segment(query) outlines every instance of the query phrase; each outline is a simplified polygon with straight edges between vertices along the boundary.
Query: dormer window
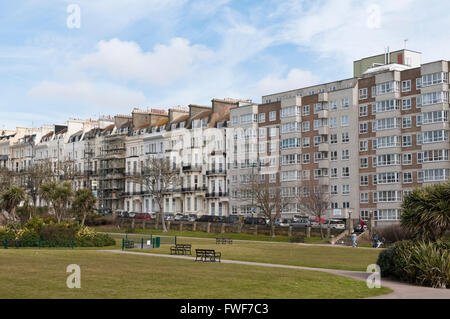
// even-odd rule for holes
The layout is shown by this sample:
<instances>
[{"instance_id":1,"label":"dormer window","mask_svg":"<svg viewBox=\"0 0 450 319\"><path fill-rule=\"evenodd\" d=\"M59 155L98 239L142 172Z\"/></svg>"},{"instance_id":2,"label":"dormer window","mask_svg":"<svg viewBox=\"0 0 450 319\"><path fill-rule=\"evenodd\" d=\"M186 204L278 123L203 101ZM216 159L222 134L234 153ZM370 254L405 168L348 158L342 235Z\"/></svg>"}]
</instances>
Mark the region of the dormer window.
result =
<instances>
[{"instance_id":1,"label":"dormer window","mask_svg":"<svg viewBox=\"0 0 450 319\"><path fill-rule=\"evenodd\" d=\"M180 128L184 128L185 127L185 123L183 122L180 123Z\"/></svg>"}]
</instances>

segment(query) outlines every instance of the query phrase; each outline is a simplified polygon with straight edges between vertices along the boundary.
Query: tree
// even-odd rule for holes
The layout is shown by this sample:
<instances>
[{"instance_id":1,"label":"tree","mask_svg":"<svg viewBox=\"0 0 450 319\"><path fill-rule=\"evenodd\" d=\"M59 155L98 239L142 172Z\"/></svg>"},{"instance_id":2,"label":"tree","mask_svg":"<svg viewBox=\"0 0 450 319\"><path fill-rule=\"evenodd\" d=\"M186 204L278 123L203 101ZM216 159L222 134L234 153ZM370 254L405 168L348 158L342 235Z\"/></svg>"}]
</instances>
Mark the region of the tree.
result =
<instances>
[{"instance_id":1,"label":"tree","mask_svg":"<svg viewBox=\"0 0 450 319\"><path fill-rule=\"evenodd\" d=\"M266 175L253 174L249 176L248 184L242 184L240 188L241 197L242 201L252 205L252 206L258 210L259 214L263 215L270 220L270 233L271 237L275 237L275 229L274 220L276 216L276 211L280 212L290 203L289 199L281 195L281 191L279 186L271 185L266 179L261 177Z\"/></svg>"},{"instance_id":2,"label":"tree","mask_svg":"<svg viewBox=\"0 0 450 319\"><path fill-rule=\"evenodd\" d=\"M59 184L55 182L51 182L42 184L40 193L42 197L47 203L48 205L52 207L57 219L59 224L65 216L67 209L68 204L70 201L73 195L72 187L70 183L66 182Z\"/></svg>"},{"instance_id":3,"label":"tree","mask_svg":"<svg viewBox=\"0 0 450 319\"><path fill-rule=\"evenodd\" d=\"M331 204L327 185L318 185L310 181L304 181L299 184L297 192L297 201L300 206L300 209L310 215L314 216L319 219L319 224L321 239L324 239L322 224L322 219Z\"/></svg>"},{"instance_id":4,"label":"tree","mask_svg":"<svg viewBox=\"0 0 450 319\"><path fill-rule=\"evenodd\" d=\"M16 212L17 208L20 204L25 198L25 192L21 187L11 186L10 188L0 193L0 204L2 209L8 212L8 219L12 219L13 221L17 221L17 216Z\"/></svg>"},{"instance_id":5,"label":"tree","mask_svg":"<svg viewBox=\"0 0 450 319\"><path fill-rule=\"evenodd\" d=\"M402 206L401 225L422 239L434 241L444 236L446 232L450 230L450 181L442 184L437 184L425 187L417 188L405 197Z\"/></svg>"},{"instance_id":6,"label":"tree","mask_svg":"<svg viewBox=\"0 0 450 319\"><path fill-rule=\"evenodd\" d=\"M40 188L43 183L51 181L53 177L53 173L51 167L51 162L47 160L45 160L38 162L34 163L27 171L26 175L28 180L27 186L27 190L32 200L34 208L37 206L37 196L38 198Z\"/></svg>"},{"instance_id":7,"label":"tree","mask_svg":"<svg viewBox=\"0 0 450 319\"><path fill-rule=\"evenodd\" d=\"M7 168L2 167L1 169L0 167L0 192L8 189L13 185L14 177L15 173Z\"/></svg>"},{"instance_id":8,"label":"tree","mask_svg":"<svg viewBox=\"0 0 450 319\"><path fill-rule=\"evenodd\" d=\"M79 189L76 193L74 199L72 208L73 207L74 211L78 211L78 212L82 217L81 226L84 226L87 215L94 210L97 200L97 199L94 195L90 189Z\"/></svg>"},{"instance_id":9,"label":"tree","mask_svg":"<svg viewBox=\"0 0 450 319\"><path fill-rule=\"evenodd\" d=\"M140 185L145 187L149 194L153 196L158 204L160 211L163 232L167 232L164 216L164 198L172 193L171 189L179 185L179 172L174 168L172 166L168 158L159 158L156 157L148 159L146 163L144 163L140 173L134 174L133 179Z\"/></svg>"}]
</instances>

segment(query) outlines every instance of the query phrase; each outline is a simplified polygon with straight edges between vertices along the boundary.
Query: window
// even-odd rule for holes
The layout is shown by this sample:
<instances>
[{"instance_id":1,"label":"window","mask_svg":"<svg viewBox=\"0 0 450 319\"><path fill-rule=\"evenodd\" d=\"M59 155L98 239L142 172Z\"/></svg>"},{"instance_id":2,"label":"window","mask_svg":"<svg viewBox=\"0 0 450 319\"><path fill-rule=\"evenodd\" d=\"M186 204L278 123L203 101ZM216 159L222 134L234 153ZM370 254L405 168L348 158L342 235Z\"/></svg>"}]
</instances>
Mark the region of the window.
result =
<instances>
[{"instance_id":1,"label":"window","mask_svg":"<svg viewBox=\"0 0 450 319\"><path fill-rule=\"evenodd\" d=\"M308 153L304 154L302 154L302 164L309 164L310 162L310 154Z\"/></svg>"},{"instance_id":2,"label":"window","mask_svg":"<svg viewBox=\"0 0 450 319\"><path fill-rule=\"evenodd\" d=\"M341 207L346 208L350 208L350 202L343 202L343 206Z\"/></svg>"},{"instance_id":3,"label":"window","mask_svg":"<svg viewBox=\"0 0 450 319\"><path fill-rule=\"evenodd\" d=\"M369 201L369 193L367 192L361 192L360 195L360 203L368 203Z\"/></svg>"},{"instance_id":4,"label":"window","mask_svg":"<svg viewBox=\"0 0 450 319\"><path fill-rule=\"evenodd\" d=\"M270 137L276 137L277 135L277 129L276 127L272 127L270 128L269 129Z\"/></svg>"},{"instance_id":5,"label":"window","mask_svg":"<svg viewBox=\"0 0 450 319\"><path fill-rule=\"evenodd\" d=\"M290 106L292 107L287 107L282 109L281 112L280 117L282 118L294 116L300 115L300 106Z\"/></svg>"},{"instance_id":6,"label":"window","mask_svg":"<svg viewBox=\"0 0 450 319\"><path fill-rule=\"evenodd\" d=\"M304 138L302 138L302 142L303 148L307 148L310 147L310 138L308 137Z\"/></svg>"},{"instance_id":7,"label":"window","mask_svg":"<svg viewBox=\"0 0 450 319\"><path fill-rule=\"evenodd\" d=\"M448 161L449 159L449 151L444 149L440 149L442 150L433 150L422 152L418 152L417 155L417 159L418 163L426 163L444 161Z\"/></svg>"},{"instance_id":8,"label":"window","mask_svg":"<svg viewBox=\"0 0 450 319\"><path fill-rule=\"evenodd\" d=\"M399 176L400 174L396 172L387 172L385 173L380 173L376 175L377 185L384 184L391 184L398 183L399 181Z\"/></svg>"},{"instance_id":9,"label":"window","mask_svg":"<svg viewBox=\"0 0 450 319\"><path fill-rule=\"evenodd\" d=\"M402 81L402 92L407 92L411 91L411 80L404 80L406 81Z\"/></svg>"},{"instance_id":10,"label":"window","mask_svg":"<svg viewBox=\"0 0 450 319\"><path fill-rule=\"evenodd\" d=\"M299 132L301 126L299 122L288 122L290 123L285 123L281 124L280 133L284 134L286 133L290 133Z\"/></svg>"},{"instance_id":11,"label":"window","mask_svg":"<svg viewBox=\"0 0 450 319\"><path fill-rule=\"evenodd\" d=\"M349 134L348 132L344 132L343 134L342 132L342 143L349 143Z\"/></svg>"},{"instance_id":12,"label":"window","mask_svg":"<svg viewBox=\"0 0 450 319\"><path fill-rule=\"evenodd\" d=\"M376 113L386 112L400 109L400 100L396 100L392 99L393 100L387 100L381 101L376 103Z\"/></svg>"},{"instance_id":13,"label":"window","mask_svg":"<svg viewBox=\"0 0 450 319\"><path fill-rule=\"evenodd\" d=\"M348 126L349 124L349 116L347 115L343 115L341 118L341 126L344 127Z\"/></svg>"},{"instance_id":14,"label":"window","mask_svg":"<svg viewBox=\"0 0 450 319\"><path fill-rule=\"evenodd\" d=\"M411 98L407 98L409 99L403 99L402 102L402 110L411 110Z\"/></svg>"},{"instance_id":15,"label":"window","mask_svg":"<svg viewBox=\"0 0 450 319\"><path fill-rule=\"evenodd\" d=\"M265 115L267 114L263 113L260 113L259 116L259 123L264 123L265 121Z\"/></svg>"},{"instance_id":16,"label":"window","mask_svg":"<svg viewBox=\"0 0 450 319\"><path fill-rule=\"evenodd\" d=\"M259 137L264 138L266 135L266 128L259 128Z\"/></svg>"},{"instance_id":17,"label":"window","mask_svg":"<svg viewBox=\"0 0 450 319\"><path fill-rule=\"evenodd\" d=\"M360 100L368 98L367 97L368 92L367 88L363 88L359 90L359 98Z\"/></svg>"},{"instance_id":18,"label":"window","mask_svg":"<svg viewBox=\"0 0 450 319\"><path fill-rule=\"evenodd\" d=\"M335 101L330 101L330 109L331 111L336 110L337 110L337 102Z\"/></svg>"},{"instance_id":19,"label":"window","mask_svg":"<svg viewBox=\"0 0 450 319\"><path fill-rule=\"evenodd\" d=\"M402 164L405 165L412 165L412 153L406 153L404 154L403 155L403 159Z\"/></svg>"},{"instance_id":20,"label":"window","mask_svg":"<svg viewBox=\"0 0 450 319\"><path fill-rule=\"evenodd\" d=\"M303 123L302 128L302 132L306 132L310 131L310 122L308 121L304 122Z\"/></svg>"},{"instance_id":21,"label":"window","mask_svg":"<svg viewBox=\"0 0 450 319\"><path fill-rule=\"evenodd\" d=\"M368 186L369 184L369 176L367 175L361 175L360 178L360 186Z\"/></svg>"},{"instance_id":22,"label":"window","mask_svg":"<svg viewBox=\"0 0 450 319\"><path fill-rule=\"evenodd\" d=\"M349 108L349 98L346 98L342 99L341 104L342 102L342 109L346 109Z\"/></svg>"},{"instance_id":23,"label":"window","mask_svg":"<svg viewBox=\"0 0 450 319\"><path fill-rule=\"evenodd\" d=\"M400 191L381 191L379 192L374 192L374 201L375 203L388 202L401 202L402 200L402 192Z\"/></svg>"},{"instance_id":24,"label":"window","mask_svg":"<svg viewBox=\"0 0 450 319\"><path fill-rule=\"evenodd\" d=\"M331 151L330 154L330 159L333 161L337 161L338 159L337 155L337 151Z\"/></svg>"},{"instance_id":25,"label":"window","mask_svg":"<svg viewBox=\"0 0 450 319\"><path fill-rule=\"evenodd\" d=\"M448 73L446 72L437 72L439 73L427 74L422 76L421 83L421 87L425 87L438 84L447 83L448 83Z\"/></svg>"},{"instance_id":26,"label":"window","mask_svg":"<svg viewBox=\"0 0 450 319\"><path fill-rule=\"evenodd\" d=\"M364 134L368 133L368 123L366 122L362 122L362 124L361 122L359 126L360 128L359 134L360 132L360 134Z\"/></svg>"},{"instance_id":27,"label":"window","mask_svg":"<svg viewBox=\"0 0 450 319\"><path fill-rule=\"evenodd\" d=\"M349 177L350 173L349 167L343 167L342 170L342 177Z\"/></svg>"},{"instance_id":28,"label":"window","mask_svg":"<svg viewBox=\"0 0 450 319\"><path fill-rule=\"evenodd\" d=\"M331 119L330 117L330 128L337 128L337 119L336 117L332 117Z\"/></svg>"},{"instance_id":29,"label":"window","mask_svg":"<svg viewBox=\"0 0 450 319\"><path fill-rule=\"evenodd\" d=\"M337 144L338 142L337 134L331 134L330 137L330 143L333 144Z\"/></svg>"},{"instance_id":30,"label":"window","mask_svg":"<svg viewBox=\"0 0 450 319\"><path fill-rule=\"evenodd\" d=\"M367 140L364 140L360 141L360 152L368 151L368 142Z\"/></svg>"},{"instance_id":31,"label":"window","mask_svg":"<svg viewBox=\"0 0 450 319\"><path fill-rule=\"evenodd\" d=\"M450 170L446 169L430 169L428 170L420 171L419 170L417 180L418 178L418 182L434 182L447 180L449 178L449 174Z\"/></svg>"},{"instance_id":32,"label":"window","mask_svg":"<svg viewBox=\"0 0 450 319\"><path fill-rule=\"evenodd\" d=\"M416 81L416 88L417 90L421 88L422 86L422 80L421 78L417 78Z\"/></svg>"},{"instance_id":33,"label":"window","mask_svg":"<svg viewBox=\"0 0 450 319\"><path fill-rule=\"evenodd\" d=\"M412 172L404 172L403 175L403 184L408 184L412 183Z\"/></svg>"},{"instance_id":34,"label":"window","mask_svg":"<svg viewBox=\"0 0 450 319\"><path fill-rule=\"evenodd\" d=\"M344 195L348 195L350 192L350 186L349 184L346 184L342 185L342 194Z\"/></svg>"},{"instance_id":35,"label":"window","mask_svg":"<svg viewBox=\"0 0 450 319\"><path fill-rule=\"evenodd\" d=\"M416 102L418 107L441 103L448 103L449 99L448 100L449 95L448 92L433 92L431 93L423 94L419 97L417 97Z\"/></svg>"},{"instance_id":36,"label":"window","mask_svg":"<svg viewBox=\"0 0 450 319\"><path fill-rule=\"evenodd\" d=\"M303 105L303 110L302 115L305 116L309 115L310 113L310 107L309 105L305 105L304 107Z\"/></svg>"},{"instance_id":37,"label":"window","mask_svg":"<svg viewBox=\"0 0 450 319\"><path fill-rule=\"evenodd\" d=\"M367 108L368 109L367 105L363 105L365 106L360 106L359 109L359 116L362 117L367 116L368 114Z\"/></svg>"},{"instance_id":38,"label":"window","mask_svg":"<svg viewBox=\"0 0 450 319\"><path fill-rule=\"evenodd\" d=\"M386 166L399 165L400 165L400 154L384 154L382 155L378 155L375 159L376 162L378 167Z\"/></svg>"},{"instance_id":39,"label":"window","mask_svg":"<svg viewBox=\"0 0 450 319\"><path fill-rule=\"evenodd\" d=\"M444 142L448 141L448 131L446 130L437 130L435 131L429 131L417 134L417 145L439 142Z\"/></svg>"},{"instance_id":40,"label":"window","mask_svg":"<svg viewBox=\"0 0 450 319\"><path fill-rule=\"evenodd\" d=\"M338 193L338 185L331 185L331 187L330 191L331 195L337 195Z\"/></svg>"},{"instance_id":41,"label":"window","mask_svg":"<svg viewBox=\"0 0 450 319\"><path fill-rule=\"evenodd\" d=\"M406 116L408 117L403 117L402 120L402 127L403 129L410 128L411 128L411 116Z\"/></svg>"},{"instance_id":42,"label":"window","mask_svg":"<svg viewBox=\"0 0 450 319\"><path fill-rule=\"evenodd\" d=\"M273 111L269 112L269 120L272 121L276 121L276 111Z\"/></svg>"},{"instance_id":43,"label":"window","mask_svg":"<svg viewBox=\"0 0 450 319\"><path fill-rule=\"evenodd\" d=\"M330 171L330 177L333 178L338 178L338 168L331 168Z\"/></svg>"},{"instance_id":44,"label":"window","mask_svg":"<svg viewBox=\"0 0 450 319\"><path fill-rule=\"evenodd\" d=\"M349 160L350 154L349 155L349 151L348 149L344 149L343 151L342 149L342 154L341 159L344 160Z\"/></svg>"},{"instance_id":45,"label":"window","mask_svg":"<svg viewBox=\"0 0 450 319\"><path fill-rule=\"evenodd\" d=\"M366 157L362 157L364 158L360 158L360 168L368 168L368 158Z\"/></svg>"},{"instance_id":46,"label":"window","mask_svg":"<svg viewBox=\"0 0 450 319\"><path fill-rule=\"evenodd\" d=\"M407 135L402 137L402 146L404 147L408 147L412 146L412 137L411 135Z\"/></svg>"},{"instance_id":47,"label":"window","mask_svg":"<svg viewBox=\"0 0 450 319\"><path fill-rule=\"evenodd\" d=\"M383 136L385 137L380 137L376 139L376 148L378 149L394 147L399 147L400 145L400 137L398 136Z\"/></svg>"},{"instance_id":48,"label":"window","mask_svg":"<svg viewBox=\"0 0 450 319\"><path fill-rule=\"evenodd\" d=\"M395 81L391 82L386 82L376 85L376 95L378 96L384 94L396 92L400 91L399 90L399 82Z\"/></svg>"}]
</instances>

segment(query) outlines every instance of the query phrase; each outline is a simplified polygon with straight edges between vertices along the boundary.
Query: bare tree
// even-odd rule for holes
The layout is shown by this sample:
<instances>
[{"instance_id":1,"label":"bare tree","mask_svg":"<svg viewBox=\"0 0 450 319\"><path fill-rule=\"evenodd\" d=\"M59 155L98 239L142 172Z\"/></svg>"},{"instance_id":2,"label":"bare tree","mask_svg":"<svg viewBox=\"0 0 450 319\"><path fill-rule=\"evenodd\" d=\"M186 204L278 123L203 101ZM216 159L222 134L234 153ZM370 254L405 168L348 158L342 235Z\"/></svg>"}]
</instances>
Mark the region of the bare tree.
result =
<instances>
[{"instance_id":1,"label":"bare tree","mask_svg":"<svg viewBox=\"0 0 450 319\"><path fill-rule=\"evenodd\" d=\"M266 175L253 174L249 175L248 184L242 184L240 188L241 198L242 201L253 205L255 209L257 209L259 213L263 215L270 220L270 233L271 237L275 237L275 228L274 221L277 212L281 212L290 202L290 199L282 196L280 187L277 185L272 185L264 178L260 177Z\"/></svg>"},{"instance_id":2,"label":"bare tree","mask_svg":"<svg viewBox=\"0 0 450 319\"><path fill-rule=\"evenodd\" d=\"M10 170L7 168L2 167L1 169L0 167L0 192L9 189L14 183L14 178L15 174L14 171Z\"/></svg>"},{"instance_id":3,"label":"bare tree","mask_svg":"<svg viewBox=\"0 0 450 319\"><path fill-rule=\"evenodd\" d=\"M158 204L160 211L163 232L167 232L164 216L164 198L172 193L172 189L178 186L180 180L178 171L174 168L172 166L168 158L158 158L151 158L145 163L144 163L140 173L134 174L133 179L140 185L145 187L149 194L153 196Z\"/></svg>"},{"instance_id":4,"label":"bare tree","mask_svg":"<svg viewBox=\"0 0 450 319\"><path fill-rule=\"evenodd\" d=\"M319 220L319 226L322 240L324 238L322 224L322 219L326 212L330 206L330 198L327 185L318 185L310 181L304 181L299 184L297 195L297 201L300 206L301 210L310 215L317 217Z\"/></svg>"},{"instance_id":5,"label":"bare tree","mask_svg":"<svg viewBox=\"0 0 450 319\"><path fill-rule=\"evenodd\" d=\"M37 205L37 198L39 194L41 185L51 181L53 177L53 174L51 166L51 162L48 160L43 160L33 164L27 171L26 174L27 179L26 188L35 208Z\"/></svg>"}]
</instances>

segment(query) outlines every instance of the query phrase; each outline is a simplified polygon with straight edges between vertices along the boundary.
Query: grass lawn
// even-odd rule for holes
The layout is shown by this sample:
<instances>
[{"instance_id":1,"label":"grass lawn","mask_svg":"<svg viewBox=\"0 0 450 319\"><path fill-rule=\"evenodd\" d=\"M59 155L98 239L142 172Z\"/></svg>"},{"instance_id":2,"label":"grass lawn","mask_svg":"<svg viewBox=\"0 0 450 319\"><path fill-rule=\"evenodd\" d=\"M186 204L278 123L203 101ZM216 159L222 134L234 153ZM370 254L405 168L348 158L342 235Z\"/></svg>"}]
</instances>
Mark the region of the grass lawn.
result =
<instances>
[{"instance_id":1,"label":"grass lawn","mask_svg":"<svg viewBox=\"0 0 450 319\"><path fill-rule=\"evenodd\" d=\"M194 298L311 298L362 298L391 292L388 288L368 289L365 282L319 272L287 269L275 269L242 265L210 263L197 263L193 261L145 256L127 255L85 250L52 250L10 249L0 251L0 298ZM67 289L66 284L67 274L66 267L70 264L78 264L81 268L81 289Z\"/></svg>"},{"instance_id":2,"label":"grass lawn","mask_svg":"<svg viewBox=\"0 0 450 319\"><path fill-rule=\"evenodd\" d=\"M222 253L222 258L226 259L281 264L322 268L361 271L366 271L368 265L376 263L379 254L381 250L332 246L309 246L286 243L278 243L242 242L234 241L232 245L216 245L215 239L178 238L177 243L188 243L192 244L192 251L195 255L195 249L215 249ZM137 251L166 254L170 254L170 245L162 245L161 248L155 249L134 250Z\"/></svg>"}]
</instances>

